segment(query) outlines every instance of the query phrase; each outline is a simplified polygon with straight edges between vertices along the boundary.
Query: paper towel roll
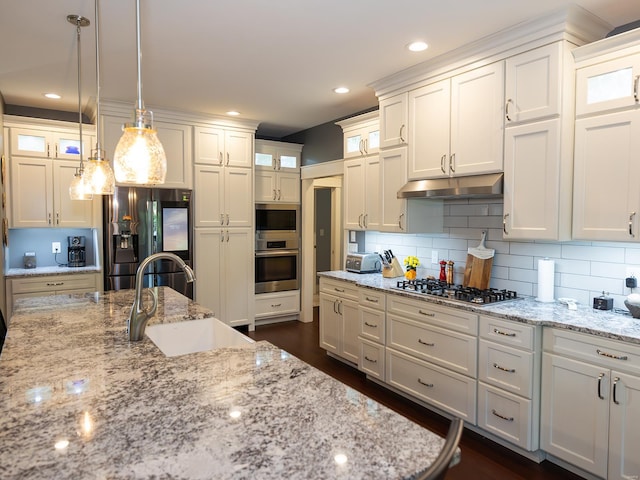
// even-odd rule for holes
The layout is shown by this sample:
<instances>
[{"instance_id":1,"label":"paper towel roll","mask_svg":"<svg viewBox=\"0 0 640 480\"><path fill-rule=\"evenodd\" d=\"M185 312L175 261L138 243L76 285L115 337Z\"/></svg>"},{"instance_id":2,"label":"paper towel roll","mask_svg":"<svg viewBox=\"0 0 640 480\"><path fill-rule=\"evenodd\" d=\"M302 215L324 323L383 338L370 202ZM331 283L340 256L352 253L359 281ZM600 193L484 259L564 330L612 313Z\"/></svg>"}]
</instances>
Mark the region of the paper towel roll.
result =
<instances>
[{"instance_id":1,"label":"paper towel roll","mask_svg":"<svg viewBox=\"0 0 640 480\"><path fill-rule=\"evenodd\" d=\"M554 302L554 261L547 258L538 260L538 295L536 300L540 302Z\"/></svg>"}]
</instances>

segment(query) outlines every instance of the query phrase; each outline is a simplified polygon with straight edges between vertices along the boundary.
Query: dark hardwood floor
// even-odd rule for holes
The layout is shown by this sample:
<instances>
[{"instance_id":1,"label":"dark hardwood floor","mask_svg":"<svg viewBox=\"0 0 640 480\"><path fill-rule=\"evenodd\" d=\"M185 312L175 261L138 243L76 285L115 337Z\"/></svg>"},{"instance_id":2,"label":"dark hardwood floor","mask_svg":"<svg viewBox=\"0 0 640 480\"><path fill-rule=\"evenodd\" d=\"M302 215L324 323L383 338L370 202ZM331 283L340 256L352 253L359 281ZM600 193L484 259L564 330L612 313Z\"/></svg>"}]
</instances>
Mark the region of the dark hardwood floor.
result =
<instances>
[{"instance_id":1,"label":"dark hardwood floor","mask_svg":"<svg viewBox=\"0 0 640 480\"><path fill-rule=\"evenodd\" d=\"M316 307L314 322L304 323L295 321L258 326L254 332L244 332L256 340L266 340L283 349L386 406L437 433L444 436L449 424L449 420L400 396L369 380L356 369L328 356L319 346L317 311ZM450 470L447 479L456 480L533 479L548 480L581 478L547 461L538 464L514 453L509 450L474 432L465 429L460 445L462 453L460 464Z\"/></svg>"}]
</instances>

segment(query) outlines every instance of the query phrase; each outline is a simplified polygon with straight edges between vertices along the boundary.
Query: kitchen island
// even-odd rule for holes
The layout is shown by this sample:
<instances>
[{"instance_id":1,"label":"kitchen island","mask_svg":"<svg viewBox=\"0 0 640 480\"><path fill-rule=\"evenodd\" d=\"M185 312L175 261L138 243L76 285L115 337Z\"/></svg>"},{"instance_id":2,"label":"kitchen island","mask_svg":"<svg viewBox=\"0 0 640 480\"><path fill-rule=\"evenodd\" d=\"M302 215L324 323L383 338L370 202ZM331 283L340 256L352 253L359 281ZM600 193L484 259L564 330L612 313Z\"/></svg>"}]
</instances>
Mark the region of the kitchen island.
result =
<instances>
[{"instance_id":1,"label":"kitchen island","mask_svg":"<svg viewBox=\"0 0 640 480\"><path fill-rule=\"evenodd\" d=\"M3 453L0 465L0 479L166 478L206 479L410 478L430 465L440 452L443 439L270 344L262 342L168 358L147 337L136 343L129 343L125 324L135 292L125 291L32 298L18 300L0 360L0 448ZM160 287L158 312L149 324L174 322L213 316L210 312L168 288Z\"/></svg>"}]
</instances>

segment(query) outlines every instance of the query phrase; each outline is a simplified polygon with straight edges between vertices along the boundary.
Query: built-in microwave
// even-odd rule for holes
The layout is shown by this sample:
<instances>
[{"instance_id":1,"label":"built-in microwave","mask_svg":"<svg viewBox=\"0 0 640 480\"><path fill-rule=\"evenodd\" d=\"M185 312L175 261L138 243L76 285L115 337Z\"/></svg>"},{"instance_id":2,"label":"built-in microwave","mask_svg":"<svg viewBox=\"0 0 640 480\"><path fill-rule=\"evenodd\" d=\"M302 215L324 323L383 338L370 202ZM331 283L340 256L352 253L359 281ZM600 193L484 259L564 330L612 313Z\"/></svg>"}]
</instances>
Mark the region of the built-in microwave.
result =
<instances>
[{"instance_id":1,"label":"built-in microwave","mask_svg":"<svg viewBox=\"0 0 640 480\"><path fill-rule=\"evenodd\" d=\"M300 224L300 206L297 204L255 204L255 227L257 232L266 231L294 232L298 233Z\"/></svg>"}]
</instances>

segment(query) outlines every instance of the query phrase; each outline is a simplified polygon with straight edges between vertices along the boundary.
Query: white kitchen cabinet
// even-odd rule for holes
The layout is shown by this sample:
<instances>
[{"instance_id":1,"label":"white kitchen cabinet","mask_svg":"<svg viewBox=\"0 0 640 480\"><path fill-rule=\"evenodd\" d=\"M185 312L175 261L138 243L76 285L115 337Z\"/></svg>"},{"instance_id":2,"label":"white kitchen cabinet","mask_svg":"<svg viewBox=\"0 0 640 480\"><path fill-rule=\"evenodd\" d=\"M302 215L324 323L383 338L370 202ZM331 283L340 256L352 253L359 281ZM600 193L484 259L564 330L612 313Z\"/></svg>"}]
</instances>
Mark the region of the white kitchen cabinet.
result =
<instances>
[{"instance_id":1,"label":"white kitchen cabinet","mask_svg":"<svg viewBox=\"0 0 640 480\"><path fill-rule=\"evenodd\" d=\"M271 323L275 321L291 320L299 318L300 308L300 290L291 290L289 291L255 294L255 315L256 323Z\"/></svg>"},{"instance_id":2,"label":"white kitchen cabinet","mask_svg":"<svg viewBox=\"0 0 640 480\"><path fill-rule=\"evenodd\" d=\"M253 187L252 182L252 169L233 167L195 164L195 227L247 227L253 225L254 210L251 192Z\"/></svg>"},{"instance_id":3,"label":"white kitchen cabinet","mask_svg":"<svg viewBox=\"0 0 640 480\"><path fill-rule=\"evenodd\" d=\"M15 301L22 298L67 294L101 292L103 288L102 274L98 273L83 273L79 274L67 274L45 276L12 278L8 278L6 284L8 301L6 318L10 319Z\"/></svg>"},{"instance_id":4,"label":"white kitchen cabinet","mask_svg":"<svg viewBox=\"0 0 640 480\"><path fill-rule=\"evenodd\" d=\"M359 303L358 307L359 321L359 331L358 338L360 349L358 357L358 369L367 375L381 381L385 381L385 346L386 324L386 295L381 292L368 289L360 288L359 293Z\"/></svg>"},{"instance_id":5,"label":"white kitchen cabinet","mask_svg":"<svg viewBox=\"0 0 640 480\"><path fill-rule=\"evenodd\" d=\"M256 170L267 170L283 172L299 172L300 168L302 145L290 143L262 140L255 140L255 154L254 165Z\"/></svg>"},{"instance_id":6,"label":"white kitchen cabinet","mask_svg":"<svg viewBox=\"0 0 640 480\"><path fill-rule=\"evenodd\" d=\"M293 173L255 169L255 203L300 203L301 195L301 182L299 173Z\"/></svg>"},{"instance_id":7,"label":"white kitchen cabinet","mask_svg":"<svg viewBox=\"0 0 640 480\"><path fill-rule=\"evenodd\" d=\"M340 359L345 360L355 365L358 364L360 344L358 340L359 326L358 299L358 288L346 282L320 278L320 287L319 328L320 347Z\"/></svg>"},{"instance_id":8,"label":"white kitchen cabinet","mask_svg":"<svg viewBox=\"0 0 640 480\"><path fill-rule=\"evenodd\" d=\"M377 154L358 159L344 161L344 228L352 230L378 230L380 225L380 158Z\"/></svg>"},{"instance_id":9,"label":"white kitchen cabinet","mask_svg":"<svg viewBox=\"0 0 640 480\"><path fill-rule=\"evenodd\" d=\"M61 129L52 128L10 127L10 139L9 150L10 154L25 157L50 158L76 160L79 162L80 154L79 127L74 131L65 131ZM83 125L83 158L86 160L89 156L91 151L93 138L90 130L84 131L85 127Z\"/></svg>"},{"instance_id":10,"label":"white kitchen cabinet","mask_svg":"<svg viewBox=\"0 0 640 480\"><path fill-rule=\"evenodd\" d=\"M379 105L380 139L380 149L389 148L407 144L408 118L408 93L405 92L400 94L380 100Z\"/></svg>"},{"instance_id":11,"label":"white kitchen cabinet","mask_svg":"<svg viewBox=\"0 0 640 480\"><path fill-rule=\"evenodd\" d=\"M640 460L637 453L640 449L640 437L636 427L640 419L640 350L638 346L564 330L545 329L542 379L541 426L541 447L547 452L588 472L603 478L614 479L633 478L640 473Z\"/></svg>"},{"instance_id":12,"label":"white kitchen cabinet","mask_svg":"<svg viewBox=\"0 0 640 480\"><path fill-rule=\"evenodd\" d=\"M640 176L640 164L637 158L640 147L640 110L625 111L577 119L575 125L574 191L573 212L573 235L574 239L625 241L640 241L640 184L637 180Z\"/></svg>"},{"instance_id":13,"label":"white kitchen cabinet","mask_svg":"<svg viewBox=\"0 0 640 480\"><path fill-rule=\"evenodd\" d=\"M242 130L227 129L210 127L194 127L195 143L195 153L194 157L196 163L223 166L229 166L251 168L253 163L253 135L249 132Z\"/></svg>"},{"instance_id":14,"label":"white kitchen cabinet","mask_svg":"<svg viewBox=\"0 0 640 480\"><path fill-rule=\"evenodd\" d=\"M409 92L409 168L408 179L434 178L502 171L503 166L502 151L503 138L504 62L500 61L416 89Z\"/></svg>"},{"instance_id":15,"label":"white kitchen cabinet","mask_svg":"<svg viewBox=\"0 0 640 480\"><path fill-rule=\"evenodd\" d=\"M345 159L365 156L375 154L379 151L380 143L379 115L378 111L368 113L356 116L336 123L342 127L343 131L343 156Z\"/></svg>"},{"instance_id":16,"label":"white kitchen cabinet","mask_svg":"<svg viewBox=\"0 0 640 480\"><path fill-rule=\"evenodd\" d=\"M195 292L195 301L213 311L215 317L232 326L249 325L250 330L254 330L254 273L254 259L253 254L254 240L251 228L195 228L195 273L196 277Z\"/></svg>"}]
</instances>

